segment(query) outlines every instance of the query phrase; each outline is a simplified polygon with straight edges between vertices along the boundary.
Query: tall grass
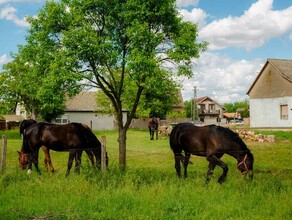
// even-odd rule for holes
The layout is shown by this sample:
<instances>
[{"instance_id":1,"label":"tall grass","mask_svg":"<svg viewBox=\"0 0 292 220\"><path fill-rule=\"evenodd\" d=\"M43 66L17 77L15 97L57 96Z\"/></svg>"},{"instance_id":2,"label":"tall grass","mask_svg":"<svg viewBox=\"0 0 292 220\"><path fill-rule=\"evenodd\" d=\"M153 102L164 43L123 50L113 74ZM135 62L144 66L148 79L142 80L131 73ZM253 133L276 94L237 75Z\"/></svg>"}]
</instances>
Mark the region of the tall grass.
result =
<instances>
[{"instance_id":1,"label":"tall grass","mask_svg":"<svg viewBox=\"0 0 292 220\"><path fill-rule=\"evenodd\" d=\"M188 179L178 179L175 173L173 156L169 146L168 139L160 139L156 141L150 141L147 131L129 130L127 141L127 170L123 172L118 169L118 152L117 133L112 131L96 132L97 136L106 135L107 139L107 147L110 161L109 166L109 171L103 174L91 169L87 157L83 155L81 174L77 175L73 171L66 179L65 176L68 153L52 152L52 160L57 172L53 174L44 171L41 151L40 166L43 175L39 175L34 172L30 175L18 169L16 150L20 149L21 141L16 135L8 134L8 151L6 172L0 176L0 219L154 219L291 219L292 213L291 208L292 184L291 147L291 139L287 142L277 142L272 144L254 143L247 143L255 158L255 173L254 180L250 181L246 179L237 171L235 159L226 155L222 158L228 165L230 169L226 182L222 185L218 184L217 180L223 170L216 168L213 178L208 186L204 183L208 164L205 158L195 157L190 158L194 165L189 165Z\"/></svg>"}]
</instances>

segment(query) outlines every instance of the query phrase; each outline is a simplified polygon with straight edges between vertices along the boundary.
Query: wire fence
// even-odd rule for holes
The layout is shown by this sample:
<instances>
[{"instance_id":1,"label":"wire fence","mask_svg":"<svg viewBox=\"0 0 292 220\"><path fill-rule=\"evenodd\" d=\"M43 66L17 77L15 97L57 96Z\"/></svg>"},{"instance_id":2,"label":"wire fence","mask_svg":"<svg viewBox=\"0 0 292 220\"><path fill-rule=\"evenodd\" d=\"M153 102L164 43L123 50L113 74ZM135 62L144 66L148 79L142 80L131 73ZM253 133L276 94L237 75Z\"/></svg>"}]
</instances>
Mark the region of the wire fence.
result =
<instances>
[{"instance_id":1,"label":"wire fence","mask_svg":"<svg viewBox=\"0 0 292 220\"><path fill-rule=\"evenodd\" d=\"M173 169L174 161L173 153L169 149L165 150L158 149L157 151L153 151L135 150L131 149L126 151L126 167L141 167L145 168L147 167L160 168L165 167ZM20 151L20 141L12 139L7 141L7 137L4 135L2 136L1 155L1 172L8 172L18 170L20 170L19 166L18 155L17 151ZM105 173L107 169L106 162L106 152L108 157L108 168L119 167L119 150L118 146L107 146L106 137L102 135L101 139L102 147L102 157L101 170ZM50 151L52 162L56 172L62 172L65 174L67 167L69 156L69 152L62 152ZM91 164L87 154L83 153L82 156L82 160L81 169L86 168L91 168ZM41 172L45 171L45 165L43 161L45 160L45 155L41 149L39 152L39 162L38 162Z\"/></svg>"}]
</instances>

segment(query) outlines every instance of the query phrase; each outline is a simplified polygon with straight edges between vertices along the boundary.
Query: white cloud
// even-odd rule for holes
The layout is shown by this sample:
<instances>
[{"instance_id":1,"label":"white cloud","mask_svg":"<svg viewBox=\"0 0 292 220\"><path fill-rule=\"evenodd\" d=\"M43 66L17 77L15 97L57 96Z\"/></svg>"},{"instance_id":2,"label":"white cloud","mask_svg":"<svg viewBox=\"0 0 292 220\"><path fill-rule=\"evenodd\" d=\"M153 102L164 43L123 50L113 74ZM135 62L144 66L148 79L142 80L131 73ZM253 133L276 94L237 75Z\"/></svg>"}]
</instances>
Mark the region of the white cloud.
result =
<instances>
[{"instance_id":1,"label":"white cloud","mask_svg":"<svg viewBox=\"0 0 292 220\"><path fill-rule=\"evenodd\" d=\"M25 18L21 19L18 18L16 14L17 13L17 9L13 7L9 6L6 6L0 10L0 19L4 19L10 21L11 21L17 25L17 26L24 27L28 27L29 25Z\"/></svg>"},{"instance_id":2,"label":"white cloud","mask_svg":"<svg viewBox=\"0 0 292 220\"><path fill-rule=\"evenodd\" d=\"M193 69L194 77L190 79L184 79L182 83L183 87L182 93L185 100L189 100L194 96L193 91L193 87L196 86L197 88L197 97L208 96L213 99L220 103L232 102L248 98L246 93L255 79L265 61L257 59L252 61L241 60L239 61L234 60L228 57L211 53L203 53L196 63L196 67Z\"/></svg>"},{"instance_id":3,"label":"white cloud","mask_svg":"<svg viewBox=\"0 0 292 220\"><path fill-rule=\"evenodd\" d=\"M199 35L200 39L210 42L209 49L212 50L221 49L234 46L245 48L246 50L250 50L254 48L260 47L271 38L275 38L288 33L292 31L292 6L286 9L277 11L276 10L272 10L273 0L260 0L252 5L241 17L234 17L230 16L226 18L214 21L200 30Z\"/></svg>"},{"instance_id":4,"label":"white cloud","mask_svg":"<svg viewBox=\"0 0 292 220\"><path fill-rule=\"evenodd\" d=\"M177 0L176 2L177 6L181 8L191 6L197 6L199 2L199 0Z\"/></svg>"},{"instance_id":5,"label":"white cloud","mask_svg":"<svg viewBox=\"0 0 292 220\"><path fill-rule=\"evenodd\" d=\"M203 10L198 8L194 8L190 13L187 9L183 9L179 11L182 16L184 21L189 21L193 23L197 23L200 30L202 28L206 25L206 21L207 15Z\"/></svg>"},{"instance_id":6,"label":"white cloud","mask_svg":"<svg viewBox=\"0 0 292 220\"><path fill-rule=\"evenodd\" d=\"M246 49L248 51L263 46L269 39L278 37L290 33L292 30L292 6L282 10L273 10L273 0L258 0L256 3L252 4L250 8L242 15L237 17L229 16L225 18L214 21L207 25L206 24L206 19L209 15L201 9L196 8L191 11L185 9L179 10L185 21L190 21L198 24L199 30L199 39L209 42L208 50L216 50L231 47L238 47Z\"/></svg>"},{"instance_id":7,"label":"white cloud","mask_svg":"<svg viewBox=\"0 0 292 220\"><path fill-rule=\"evenodd\" d=\"M7 63L13 60L5 54L1 56L0 57L0 64L2 65Z\"/></svg>"}]
</instances>

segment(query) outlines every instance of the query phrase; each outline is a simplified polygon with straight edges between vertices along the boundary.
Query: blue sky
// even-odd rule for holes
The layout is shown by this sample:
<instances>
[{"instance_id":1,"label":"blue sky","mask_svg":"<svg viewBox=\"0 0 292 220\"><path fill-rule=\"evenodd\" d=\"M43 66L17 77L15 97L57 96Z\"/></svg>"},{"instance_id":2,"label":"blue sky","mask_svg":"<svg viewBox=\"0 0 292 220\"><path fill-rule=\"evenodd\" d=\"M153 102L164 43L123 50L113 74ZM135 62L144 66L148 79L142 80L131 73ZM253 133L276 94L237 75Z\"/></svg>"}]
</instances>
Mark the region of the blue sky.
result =
<instances>
[{"instance_id":1,"label":"blue sky","mask_svg":"<svg viewBox=\"0 0 292 220\"><path fill-rule=\"evenodd\" d=\"M194 77L190 78L180 78L177 80L183 84L182 92L184 100L188 100L193 97L193 87L197 86L197 97L208 96L220 103L239 101L248 98L246 94L247 91L268 58L283 59L292 59L292 0L177 0L177 6L184 20L193 22L197 24L199 28L199 40L203 40L209 42L209 48L200 58L193 61L197 64L193 67ZM29 27L25 20L26 15L34 16L46 2L42 0L0 0L0 71L3 65L11 60L10 52L17 53L17 45L25 44L25 36Z\"/></svg>"}]
</instances>

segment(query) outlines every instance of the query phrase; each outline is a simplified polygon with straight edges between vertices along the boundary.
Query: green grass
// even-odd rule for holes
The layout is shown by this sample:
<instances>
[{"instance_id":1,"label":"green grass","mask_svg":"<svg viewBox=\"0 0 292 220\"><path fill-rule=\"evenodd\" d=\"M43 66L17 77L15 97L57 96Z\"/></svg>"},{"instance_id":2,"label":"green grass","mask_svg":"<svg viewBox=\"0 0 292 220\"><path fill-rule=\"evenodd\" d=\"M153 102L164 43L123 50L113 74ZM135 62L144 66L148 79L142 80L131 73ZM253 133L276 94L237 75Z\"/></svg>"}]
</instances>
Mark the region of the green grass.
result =
<instances>
[{"instance_id":1,"label":"green grass","mask_svg":"<svg viewBox=\"0 0 292 220\"><path fill-rule=\"evenodd\" d=\"M30 175L18 169L17 151L21 146L21 141L16 131L6 132L8 139L7 167L5 173L0 175L0 219L124 219L278 219L291 219L292 176L291 153L291 132L287 134L288 141L278 141L272 144L264 143L247 143L255 158L255 174L252 182L244 178L236 168L236 160L228 155L222 158L230 168L226 182L222 186L216 182L222 171L216 167L214 175L209 185L205 186L205 176L208 164L205 158L191 157L193 164L189 166L188 179L178 179L175 173L173 156L169 146L168 139L160 139L156 141L149 141L148 131L130 130L127 136L127 172L121 172L118 167L118 150L117 133L113 131L95 132L99 139L104 134L107 138L107 148L109 156L109 171L104 174L92 170L85 154L83 155L81 172L80 176L72 172L66 179L65 176L68 153L52 152L52 159L56 170L54 174L46 172L42 161L43 155L40 151L40 168L43 175L37 175L35 171Z\"/></svg>"}]
</instances>

